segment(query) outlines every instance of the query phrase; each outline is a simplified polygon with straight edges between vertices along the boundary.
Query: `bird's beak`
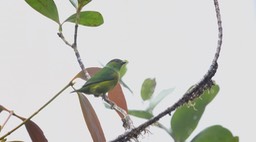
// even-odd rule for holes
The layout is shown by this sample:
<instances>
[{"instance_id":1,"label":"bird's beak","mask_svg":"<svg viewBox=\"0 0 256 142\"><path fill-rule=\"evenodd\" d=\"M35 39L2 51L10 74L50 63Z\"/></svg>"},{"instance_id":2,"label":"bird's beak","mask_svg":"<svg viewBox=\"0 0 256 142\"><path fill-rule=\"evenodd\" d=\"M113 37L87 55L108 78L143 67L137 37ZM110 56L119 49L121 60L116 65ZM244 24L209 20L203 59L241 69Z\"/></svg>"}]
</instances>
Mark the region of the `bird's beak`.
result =
<instances>
[{"instance_id":1,"label":"bird's beak","mask_svg":"<svg viewBox=\"0 0 256 142\"><path fill-rule=\"evenodd\" d=\"M126 61L123 61L122 64L123 65L129 62Z\"/></svg>"}]
</instances>

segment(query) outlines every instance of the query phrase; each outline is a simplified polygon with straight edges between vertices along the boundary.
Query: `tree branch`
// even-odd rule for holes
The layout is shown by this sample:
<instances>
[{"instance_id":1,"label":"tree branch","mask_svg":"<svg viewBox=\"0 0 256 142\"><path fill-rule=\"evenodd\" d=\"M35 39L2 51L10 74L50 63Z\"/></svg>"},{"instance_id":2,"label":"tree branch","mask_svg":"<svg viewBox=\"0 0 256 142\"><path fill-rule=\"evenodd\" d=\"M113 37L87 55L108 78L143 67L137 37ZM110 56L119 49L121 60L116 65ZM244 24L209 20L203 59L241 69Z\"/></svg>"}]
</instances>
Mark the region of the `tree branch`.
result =
<instances>
[{"instance_id":1,"label":"tree branch","mask_svg":"<svg viewBox=\"0 0 256 142\"><path fill-rule=\"evenodd\" d=\"M111 142L121 142L128 141L135 138L135 139L139 136L141 132L145 131L147 127L153 124L163 117L168 114L171 115L171 112L175 110L186 103L193 100L201 95L203 91L211 87L214 83L212 80L212 78L215 74L217 70L218 66L218 65L217 61L220 53L222 42L223 32L221 19L219 5L217 0L214 0L214 3L217 20L218 30L218 37L217 48L211 65L208 71L200 81L192 88L186 92L180 100L179 100L173 105L162 112L156 116L137 127L128 132L125 133L119 136L114 140Z\"/></svg>"},{"instance_id":2,"label":"tree branch","mask_svg":"<svg viewBox=\"0 0 256 142\"><path fill-rule=\"evenodd\" d=\"M134 128L133 122L129 116L126 112L126 111L122 109L122 108L118 106L112 101L108 98L109 97L105 95L107 94L103 94L102 97L103 100L111 106L111 109L117 110L116 111L121 113L123 116L122 120L123 122L123 126L125 129L126 130L130 130Z\"/></svg>"},{"instance_id":3,"label":"tree branch","mask_svg":"<svg viewBox=\"0 0 256 142\"><path fill-rule=\"evenodd\" d=\"M26 119L21 123L10 131L4 135L0 137L0 141L2 140L9 135L25 124L27 122L33 118L35 116L47 106L54 100L65 90L70 86L73 84L71 82L68 84L55 95L41 107L29 117ZM19 118L23 119L23 118L19 116L14 113L12 114Z\"/></svg>"}]
</instances>

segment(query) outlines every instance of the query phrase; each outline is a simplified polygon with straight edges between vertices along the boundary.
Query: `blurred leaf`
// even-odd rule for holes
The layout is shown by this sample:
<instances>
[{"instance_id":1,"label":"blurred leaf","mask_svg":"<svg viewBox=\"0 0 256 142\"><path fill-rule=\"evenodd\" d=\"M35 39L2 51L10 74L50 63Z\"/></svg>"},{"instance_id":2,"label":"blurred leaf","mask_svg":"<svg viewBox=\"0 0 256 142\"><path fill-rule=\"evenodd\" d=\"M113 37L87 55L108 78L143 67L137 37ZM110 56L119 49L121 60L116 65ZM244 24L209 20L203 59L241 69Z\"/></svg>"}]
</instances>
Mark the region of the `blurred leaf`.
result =
<instances>
[{"instance_id":1,"label":"blurred leaf","mask_svg":"<svg viewBox=\"0 0 256 142\"><path fill-rule=\"evenodd\" d=\"M227 129L219 125L214 125L216 126L212 126L207 128L198 134L192 141L193 142L239 142L239 138L236 136L234 137L231 132Z\"/></svg>"},{"instance_id":2,"label":"blurred leaf","mask_svg":"<svg viewBox=\"0 0 256 142\"><path fill-rule=\"evenodd\" d=\"M0 142L6 142L8 140L5 138L3 139L1 139Z\"/></svg>"},{"instance_id":3,"label":"blurred leaf","mask_svg":"<svg viewBox=\"0 0 256 142\"><path fill-rule=\"evenodd\" d=\"M121 87L119 83L109 92L108 91L108 96L111 101L112 101L118 106L128 113L128 110L126 100L123 92ZM120 112L116 111L119 115L122 119L123 117L123 116Z\"/></svg>"},{"instance_id":4,"label":"blurred leaf","mask_svg":"<svg viewBox=\"0 0 256 142\"><path fill-rule=\"evenodd\" d=\"M158 104L168 95L174 91L174 88L170 88L170 89L163 90L158 94L159 95L155 97L150 100L149 108L147 110L152 113L153 110L156 106Z\"/></svg>"},{"instance_id":5,"label":"blurred leaf","mask_svg":"<svg viewBox=\"0 0 256 142\"><path fill-rule=\"evenodd\" d=\"M45 137L43 132L37 124L30 120L28 120L25 124L25 126L27 130L27 133L28 131L30 137L33 142L48 142L47 138ZM25 120L24 118L23 122Z\"/></svg>"},{"instance_id":6,"label":"blurred leaf","mask_svg":"<svg viewBox=\"0 0 256 142\"><path fill-rule=\"evenodd\" d=\"M43 15L51 19L59 24L59 20L58 11L56 6L53 0L25 0L31 7Z\"/></svg>"},{"instance_id":7,"label":"blurred leaf","mask_svg":"<svg viewBox=\"0 0 256 142\"><path fill-rule=\"evenodd\" d=\"M95 112L88 99L82 93L78 93L78 95L80 103L81 108L83 113L84 119L86 123L91 135L94 142L101 142L106 141L103 131L101 127L101 125Z\"/></svg>"},{"instance_id":8,"label":"blurred leaf","mask_svg":"<svg viewBox=\"0 0 256 142\"><path fill-rule=\"evenodd\" d=\"M90 2L92 1L90 0L78 0L78 8L80 12L82 8Z\"/></svg>"},{"instance_id":9,"label":"blurred leaf","mask_svg":"<svg viewBox=\"0 0 256 142\"><path fill-rule=\"evenodd\" d=\"M212 101L217 94L219 90L219 86L214 84L210 90L205 90L201 96L200 98L194 99L196 100L190 103L195 105L193 106L195 107L189 107L186 105L184 105L177 109L173 115L172 119L171 120L171 129L173 137L175 140L176 141L185 141L195 129L204 111L206 106Z\"/></svg>"},{"instance_id":10,"label":"blurred leaf","mask_svg":"<svg viewBox=\"0 0 256 142\"><path fill-rule=\"evenodd\" d=\"M76 8L78 7L78 1L76 0L69 0L72 5Z\"/></svg>"},{"instance_id":11,"label":"blurred leaf","mask_svg":"<svg viewBox=\"0 0 256 142\"><path fill-rule=\"evenodd\" d=\"M142 85L141 90L141 97L144 101L149 100L152 96L154 92L156 86L156 82L155 78L153 79L148 78L146 79L145 79Z\"/></svg>"},{"instance_id":12,"label":"blurred leaf","mask_svg":"<svg viewBox=\"0 0 256 142\"><path fill-rule=\"evenodd\" d=\"M150 113L146 111L140 110L130 110L127 112L131 115L138 117L138 118L149 119L153 117L154 117L153 114Z\"/></svg>"},{"instance_id":13,"label":"blurred leaf","mask_svg":"<svg viewBox=\"0 0 256 142\"><path fill-rule=\"evenodd\" d=\"M85 26L95 27L98 26L102 25L104 22L102 15L99 12L95 11L84 11L80 13L80 17L78 23L79 24ZM65 22L71 22L75 23L76 21L76 14L71 15L67 20L66 18Z\"/></svg>"},{"instance_id":14,"label":"blurred leaf","mask_svg":"<svg viewBox=\"0 0 256 142\"><path fill-rule=\"evenodd\" d=\"M129 90L131 94L132 93L133 95L133 92L127 84L121 79L119 82L122 86Z\"/></svg>"}]
</instances>

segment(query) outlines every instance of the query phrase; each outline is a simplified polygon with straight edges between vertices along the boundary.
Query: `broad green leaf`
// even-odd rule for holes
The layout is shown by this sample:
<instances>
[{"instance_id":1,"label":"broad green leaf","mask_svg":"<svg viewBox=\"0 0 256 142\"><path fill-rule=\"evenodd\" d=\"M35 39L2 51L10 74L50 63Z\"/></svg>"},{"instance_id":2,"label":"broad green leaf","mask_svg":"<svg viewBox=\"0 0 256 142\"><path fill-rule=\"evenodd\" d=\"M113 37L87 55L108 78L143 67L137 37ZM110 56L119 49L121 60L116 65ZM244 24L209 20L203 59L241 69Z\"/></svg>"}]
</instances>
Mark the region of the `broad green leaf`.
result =
<instances>
[{"instance_id":1,"label":"broad green leaf","mask_svg":"<svg viewBox=\"0 0 256 142\"><path fill-rule=\"evenodd\" d=\"M90 2L92 1L90 0L78 0L78 8L80 12L82 8Z\"/></svg>"},{"instance_id":2,"label":"broad green leaf","mask_svg":"<svg viewBox=\"0 0 256 142\"><path fill-rule=\"evenodd\" d=\"M80 17L78 23L79 24L85 26L95 27L98 26L102 25L104 22L102 15L98 12L94 11L84 11L80 13ZM73 14L73 15L69 17L69 18L64 21L66 22L70 22L75 23L76 19L76 14Z\"/></svg>"},{"instance_id":3,"label":"broad green leaf","mask_svg":"<svg viewBox=\"0 0 256 142\"><path fill-rule=\"evenodd\" d=\"M190 102L190 107L187 105L184 105L177 109L173 115L172 119L171 120L171 129L173 137L176 140L174 141L179 141L181 142L186 140L194 130L196 127L206 107L214 98L217 94L219 90L219 86L217 85L213 85L210 90L205 90L201 96L201 97L196 99L192 102ZM193 107L191 107L192 106L193 104Z\"/></svg>"},{"instance_id":4,"label":"broad green leaf","mask_svg":"<svg viewBox=\"0 0 256 142\"><path fill-rule=\"evenodd\" d=\"M76 8L78 7L78 1L76 0L69 0L72 5Z\"/></svg>"},{"instance_id":5,"label":"broad green leaf","mask_svg":"<svg viewBox=\"0 0 256 142\"><path fill-rule=\"evenodd\" d=\"M237 136L233 136L231 132L227 129L219 125L214 125L216 126L212 126L207 128L201 132L194 138L193 139L191 142L239 142L239 138Z\"/></svg>"},{"instance_id":6,"label":"broad green leaf","mask_svg":"<svg viewBox=\"0 0 256 142\"><path fill-rule=\"evenodd\" d=\"M148 119L152 118L154 116L152 114L146 111L140 110L130 110L129 109L128 114L135 116L139 118Z\"/></svg>"},{"instance_id":7,"label":"broad green leaf","mask_svg":"<svg viewBox=\"0 0 256 142\"><path fill-rule=\"evenodd\" d=\"M51 19L59 24L60 23L59 20L58 11L56 6L53 0L25 0L31 7L43 15Z\"/></svg>"},{"instance_id":8,"label":"broad green leaf","mask_svg":"<svg viewBox=\"0 0 256 142\"><path fill-rule=\"evenodd\" d=\"M93 141L101 142L106 141L101 125L95 112L88 99L82 93L78 93L79 100L82 111L84 118L85 121L92 137Z\"/></svg>"},{"instance_id":9,"label":"broad green leaf","mask_svg":"<svg viewBox=\"0 0 256 142\"><path fill-rule=\"evenodd\" d=\"M155 78L151 79L152 78L149 78L145 79L142 85L141 90L141 97L144 101L149 100L152 96L154 92L156 86L156 82Z\"/></svg>"},{"instance_id":10,"label":"broad green leaf","mask_svg":"<svg viewBox=\"0 0 256 142\"><path fill-rule=\"evenodd\" d=\"M150 98L149 108L147 110L150 112L154 111L153 110L156 106L158 104L168 95L174 91L174 88L170 88L170 89L163 90L155 97L151 99Z\"/></svg>"}]
</instances>

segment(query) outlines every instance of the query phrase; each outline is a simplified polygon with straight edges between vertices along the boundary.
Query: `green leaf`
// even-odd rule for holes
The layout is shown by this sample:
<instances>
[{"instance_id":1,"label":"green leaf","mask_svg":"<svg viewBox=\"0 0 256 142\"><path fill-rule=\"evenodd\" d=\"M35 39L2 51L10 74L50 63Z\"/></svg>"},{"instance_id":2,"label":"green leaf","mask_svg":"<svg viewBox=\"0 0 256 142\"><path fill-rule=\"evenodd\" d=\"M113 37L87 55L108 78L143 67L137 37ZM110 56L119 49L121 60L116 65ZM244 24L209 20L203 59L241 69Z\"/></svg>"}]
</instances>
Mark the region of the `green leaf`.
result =
<instances>
[{"instance_id":1,"label":"green leaf","mask_svg":"<svg viewBox=\"0 0 256 142\"><path fill-rule=\"evenodd\" d=\"M43 15L51 19L59 24L59 20L58 11L56 6L53 0L25 0L31 7Z\"/></svg>"},{"instance_id":2,"label":"green leaf","mask_svg":"<svg viewBox=\"0 0 256 142\"><path fill-rule=\"evenodd\" d=\"M147 110L150 112L154 111L153 110L156 106L158 104L168 95L175 90L173 89L175 88L169 88L171 89L162 90L157 96L150 100L149 108Z\"/></svg>"},{"instance_id":3,"label":"green leaf","mask_svg":"<svg viewBox=\"0 0 256 142\"><path fill-rule=\"evenodd\" d=\"M80 13L80 17L78 23L79 24L85 26L95 27L98 26L102 25L104 22L102 15L98 12L94 11L84 11ZM67 20L66 18L65 22L70 22L75 23L76 19L76 14L71 15Z\"/></svg>"},{"instance_id":4,"label":"green leaf","mask_svg":"<svg viewBox=\"0 0 256 142\"><path fill-rule=\"evenodd\" d=\"M191 142L207 142L205 141L210 142L239 142L239 138L237 136L233 136L231 132L227 129L219 125L214 125L216 126L212 126L207 128L201 132L194 138L193 139Z\"/></svg>"},{"instance_id":5,"label":"green leaf","mask_svg":"<svg viewBox=\"0 0 256 142\"><path fill-rule=\"evenodd\" d=\"M148 119L152 118L154 116L152 114L146 111L140 110L129 110L128 113L129 114L139 118Z\"/></svg>"},{"instance_id":6,"label":"green leaf","mask_svg":"<svg viewBox=\"0 0 256 142\"><path fill-rule=\"evenodd\" d=\"M219 86L217 85L213 85L210 90L205 90L201 96L201 97L196 99L192 102L190 102L190 106L193 105L193 107L189 107L188 105L184 105L177 109L173 115L173 116L171 120L171 129L173 137L175 140L176 141L185 141L195 129L204 111L206 106L212 101L217 94L219 90Z\"/></svg>"},{"instance_id":7,"label":"green leaf","mask_svg":"<svg viewBox=\"0 0 256 142\"><path fill-rule=\"evenodd\" d=\"M90 2L92 1L90 0L78 0L78 7L79 11L86 5Z\"/></svg>"},{"instance_id":8,"label":"green leaf","mask_svg":"<svg viewBox=\"0 0 256 142\"><path fill-rule=\"evenodd\" d=\"M78 7L78 1L76 0L69 0L72 5L76 8Z\"/></svg>"},{"instance_id":9,"label":"green leaf","mask_svg":"<svg viewBox=\"0 0 256 142\"><path fill-rule=\"evenodd\" d=\"M142 85L141 90L141 97L145 102L145 100L149 100L152 96L154 92L156 86L156 82L155 78L151 79L152 78L148 78L146 79L145 79Z\"/></svg>"}]
</instances>

